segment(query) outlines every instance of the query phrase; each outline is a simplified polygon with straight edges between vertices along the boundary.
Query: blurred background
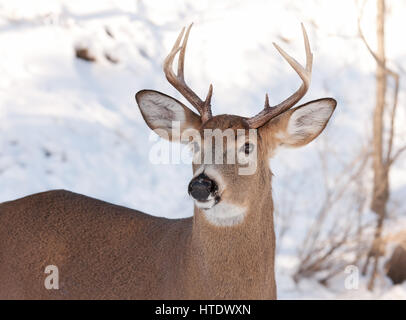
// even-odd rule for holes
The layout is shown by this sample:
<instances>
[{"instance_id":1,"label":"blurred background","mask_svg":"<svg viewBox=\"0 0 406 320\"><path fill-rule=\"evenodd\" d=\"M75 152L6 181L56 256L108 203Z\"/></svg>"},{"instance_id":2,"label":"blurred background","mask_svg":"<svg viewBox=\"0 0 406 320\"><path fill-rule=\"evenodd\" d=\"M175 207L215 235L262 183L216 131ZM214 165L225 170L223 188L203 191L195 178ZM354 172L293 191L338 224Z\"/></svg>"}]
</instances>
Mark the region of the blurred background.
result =
<instances>
[{"instance_id":1,"label":"blurred background","mask_svg":"<svg viewBox=\"0 0 406 320\"><path fill-rule=\"evenodd\" d=\"M293 150L282 150L271 160L277 238L277 273L278 297L282 299L333 299L406 298L406 255L404 251L406 235L406 146L405 106L406 52L404 40L406 0L334 0L228 1L100 0L96 1L56 0L0 0L0 202L51 189L63 188L159 216L178 218L192 215L193 204L187 195L187 185L193 172L188 164L153 165L149 160L151 136L135 102L134 95L140 89L156 89L184 101L166 80L162 71L162 63L182 27L194 21L188 46L185 70L187 81L200 96L204 96L210 83L215 87L212 103L214 114L229 113L247 116L256 114L263 106L265 92L269 94L271 105L281 101L297 89L301 80L273 47L272 42L276 42L300 62L304 63L304 49L300 21L306 26L314 56L312 84L303 102L324 97L334 97L338 102L336 112L322 135L308 146Z\"/></svg>"}]
</instances>

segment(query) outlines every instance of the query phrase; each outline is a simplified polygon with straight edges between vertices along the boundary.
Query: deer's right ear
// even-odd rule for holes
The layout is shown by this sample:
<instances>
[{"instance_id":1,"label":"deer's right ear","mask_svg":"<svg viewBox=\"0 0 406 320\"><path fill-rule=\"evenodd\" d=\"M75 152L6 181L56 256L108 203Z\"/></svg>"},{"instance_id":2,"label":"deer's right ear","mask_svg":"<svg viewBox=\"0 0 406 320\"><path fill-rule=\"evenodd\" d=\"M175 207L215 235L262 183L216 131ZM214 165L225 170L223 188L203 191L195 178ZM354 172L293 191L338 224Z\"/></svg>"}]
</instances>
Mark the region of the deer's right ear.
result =
<instances>
[{"instance_id":1,"label":"deer's right ear","mask_svg":"<svg viewBox=\"0 0 406 320\"><path fill-rule=\"evenodd\" d=\"M266 138L270 147L270 155L272 155L278 146L295 147L303 146L309 143L313 140L324 130L336 107L337 101L331 98L325 98L321 99L315 100L291 109L270 120L267 124L260 128L260 134Z\"/></svg>"},{"instance_id":2,"label":"deer's right ear","mask_svg":"<svg viewBox=\"0 0 406 320\"><path fill-rule=\"evenodd\" d=\"M142 90L137 93L135 97L143 117L148 126L161 137L168 140L173 141L175 140L180 142L180 138L183 132L189 129L199 130L201 125L201 117L192 111L179 101L165 94L152 90Z\"/></svg>"}]
</instances>

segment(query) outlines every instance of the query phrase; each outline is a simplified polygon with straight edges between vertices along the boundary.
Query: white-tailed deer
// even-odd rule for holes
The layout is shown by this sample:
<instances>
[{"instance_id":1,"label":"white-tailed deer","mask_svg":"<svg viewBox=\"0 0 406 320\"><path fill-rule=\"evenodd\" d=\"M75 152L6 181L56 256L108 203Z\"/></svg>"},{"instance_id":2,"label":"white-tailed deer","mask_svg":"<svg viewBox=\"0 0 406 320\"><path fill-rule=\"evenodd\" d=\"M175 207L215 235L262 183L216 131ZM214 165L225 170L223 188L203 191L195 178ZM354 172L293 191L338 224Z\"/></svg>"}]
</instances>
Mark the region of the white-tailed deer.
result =
<instances>
[{"instance_id":1,"label":"white-tailed deer","mask_svg":"<svg viewBox=\"0 0 406 320\"><path fill-rule=\"evenodd\" d=\"M248 118L228 114L212 116L210 103L212 92L211 85L205 101L201 100L186 84L184 78L184 59L190 28L183 29L164 63L164 71L168 80L198 111L200 116L177 100L157 91L143 90L136 94L136 100L147 125L165 138L176 141L171 127L177 121L181 133L194 129L203 136L204 129L232 130L236 141L232 148L226 146L224 155L231 152L248 158L249 163L255 163L256 170L250 174L239 174L240 163L193 163L193 175L188 191L195 202L193 217L183 219L170 219L155 217L136 211L63 190L51 191L0 204L0 298L47 299L123 298L130 299L276 299L276 289L274 269L275 242L269 158L280 145L299 147L310 142L322 132L335 109L336 101L331 98L319 99L291 109L305 94L309 87L312 67L312 55L306 33L303 27L306 56L305 68L276 45L275 47L302 79L302 84L296 92L276 106L270 107L267 95L264 109L254 117ZM47 289L44 285L46 265L56 265L59 271L59 289ZM199 160L209 151L202 137ZM177 74L172 69L173 59L179 53ZM254 131L257 139L251 140L249 135L241 132Z\"/></svg>"}]
</instances>

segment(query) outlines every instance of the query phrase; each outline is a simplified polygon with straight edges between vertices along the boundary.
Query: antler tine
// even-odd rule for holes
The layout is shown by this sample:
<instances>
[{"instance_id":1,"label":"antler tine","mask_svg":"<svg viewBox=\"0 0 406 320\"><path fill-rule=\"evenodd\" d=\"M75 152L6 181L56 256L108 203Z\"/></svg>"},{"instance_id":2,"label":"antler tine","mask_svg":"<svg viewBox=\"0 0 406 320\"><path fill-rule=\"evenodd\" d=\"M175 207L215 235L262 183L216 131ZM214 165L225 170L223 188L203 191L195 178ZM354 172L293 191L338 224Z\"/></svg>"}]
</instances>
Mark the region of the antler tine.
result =
<instances>
[{"instance_id":1,"label":"antler tine","mask_svg":"<svg viewBox=\"0 0 406 320\"><path fill-rule=\"evenodd\" d=\"M172 85L176 89L198 110L201 116L203 123L212 117L211 108L211 99L213 88L211 84L205 101L202 101L187 85L184 79L184 62L187 44L190 31L193 23L187 28L184 38L185 28L182 29L171 51L165 59L163 68L167 79ZM177 75L176 76L173 70L173 61L176 55L180 51L179 55ZM180 44L183 37L183 41L181 47Z\"/></svg>"},{"instance_id":2,"label":"antler tine","mask_svg":"<svg viewBox=\"0 0 406 320\"><path fill-rule=\"evenodd\" d=\"M270 108L269 101L269 97L267 93L266 92L265 97L264 109Z\"/></svg>"},{"instance_id":3,"label":"antler tine","mask_svg":"<svg viewBox=\"0 0 406 320\"><path fill-rule=\"evenodd\" d=\"M184 64L186 49L187 44L191 27L192 27L193 23L188 27L185 36L182 43L181 50L179 55L178 64L178 77L180 77L184 82Z\"/></svg>"},{"instance_id":4,"label":"antler tine","mask_svg":"<svg viewBox=\"0 0 406 320\"><path fill-rule=\"evenodd\" d=\"M306 67L304 68L292 57L289 55L275 43L273 43L275 47L282 56L296 72L302 80L302 83L299 89L293 94L285 100L277 105L272 107L269 106L268 96L266 94L265 108L255 116L247 120L247 122L251 128L257 128L263 125L271 119L288 110L300 100L306 93L310 85L312 68L313 56L311 51L308 37L304 25L301 23L306 53Z\"/></svg>"}]
</instances>

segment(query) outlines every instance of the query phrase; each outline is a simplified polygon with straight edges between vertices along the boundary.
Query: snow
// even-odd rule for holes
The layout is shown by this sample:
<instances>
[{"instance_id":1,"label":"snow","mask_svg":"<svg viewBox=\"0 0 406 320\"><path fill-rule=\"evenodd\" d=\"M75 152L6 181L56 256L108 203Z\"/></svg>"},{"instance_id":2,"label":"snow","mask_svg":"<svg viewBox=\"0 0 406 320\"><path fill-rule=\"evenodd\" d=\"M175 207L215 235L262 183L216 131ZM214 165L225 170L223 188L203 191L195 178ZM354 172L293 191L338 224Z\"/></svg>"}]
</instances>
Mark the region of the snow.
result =
<instances>
[{"instance_id":1,"label":"snow","mask_svg":"<svg viewBox=\"0 0 406 320\"><path fill-rule=\"evenodd\" d=\"M368 143L371 113L374 103L374 62L357 35L357 9L355 1L299 1L235 0L219 1L163 0L135 1L19 0L14 1L0 0L0 13L0 201L15 199L33 193L51 189L62 188L140 210L154 215L174 218L191 216L193 205L186 192L192 169L187 164L159 165L151 163L148 157L153 138L136 105L134 96L137 91L145 88L158 90L184 101L166 81L162 71L162 62L181 28L193 21L186 62L186 81L203 97L210 83L214 85L213 113L232 113L247 116L260 111L267 91L273 105L297 90L299 78L283 60L272 45L273 40L300 61L305 61L300 22L306 25L314 55L312 86L303 102L327 96L337 99L338 107L325 132L315 141L299 150L281 150L271 162L274 175L274 196L278 211L291 211L286 234L278 241L277 266L278 297L282 299L406 299L406 285L391 286L383 278L374 294L365 289L367 280L361 277L359 290L344 289L345 270L327 288L313 279L305 279L296 284L291 276L298 264L297 249L325 196L321 166L320 153L327 144L343 162L349 160L360 147ZM402 71L402 78L406 69L406 52L402 41L406 4L400 1L388 1L387 50L389 64ZM404 157L397 162L391 175L392 198L390 205L396 218L404 213L404 197L406 193L406 166ZM405 82L401 80L396 146L406 142L405 119ZM374 46L374 6L371 0L366 6L362 26L369 43ZM329 160L327 183L332 186L342 166L334 159ZM97 60L95 64L75 58L75 47L86 47ZM282 220L276 217L277 231L282 227ZM406 226L406 221L400 219L396 226ZM119 63L111 63L105 56L113 57ZM347 207L340 204L336 211Z\"/></svg>"}]
</instances>

